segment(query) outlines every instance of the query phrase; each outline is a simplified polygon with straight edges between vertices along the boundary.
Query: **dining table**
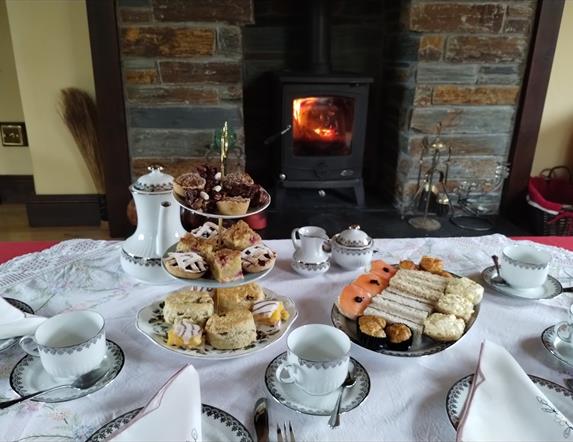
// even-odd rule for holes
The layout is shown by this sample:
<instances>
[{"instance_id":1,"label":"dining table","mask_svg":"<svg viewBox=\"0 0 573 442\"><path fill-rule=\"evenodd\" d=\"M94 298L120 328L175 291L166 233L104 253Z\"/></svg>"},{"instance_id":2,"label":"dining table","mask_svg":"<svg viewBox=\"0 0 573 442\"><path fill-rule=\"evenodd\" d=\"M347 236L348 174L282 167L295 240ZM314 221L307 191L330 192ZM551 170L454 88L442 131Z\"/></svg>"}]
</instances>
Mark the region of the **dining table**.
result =
<instances>
[{"instance_id":1,"label":"dining table","mask_svg":"<svg viewBox=\"0 0 573 442\"><path fill-rule=\"evenodd\" d=\"M28 303L38 315L49 317L69 310L95 310L105 318L106 337L119 345L125 356L124 366L112 383L91 394L68 402L50 403L31 400L0 410L0 440L21 441L43 440L83 441L103 425L126 412L144 406L175 372L190 363L199 372L202 402L226 411L243 423L254 438L254 406L259 397L268 397L271 441L276 441L274 427L290 421L298 441L364 441L455 440L456 433L446 413L446 397L449 389L457 380L475 371L481 343L486 339L501 345L516 359L525 372L563 385L573 374L544 348L539 336L547 327L565 320L573 299L569 292L548 300L523 300L500 294L486 286L478 317L472 327L453 345L438 353L420 357L385 356L352 343L351 354L368 372L371 384L368 396L358 407L342 415L340 428L330 429L327 416L312 416L296 412L275 401L265 386L265 372L270 362L286 350L286 336L260 351L232 359L216 360L193 358L167 350L153 343L136 328L136 315L142 307L165 297L171 291L194 283L177 281L166 284L147 284L134 279L123 271L120 264L121 241L75 239L20 249L23 254L6 252L6 243L0 243L0 260L4 249L4 263L0 265L0 295ZM476 237L375 239L376 257L393 264L406 259L416 261L425 255L441 258L447 271L468 277L483 284L480 273L491 264L491 256L514 243L532 244L551 253L550 273L565 287L573 286L573 244L570 238L547 240L540 238L511 238L498 234ZM272 271L259 284L294 301L299 315L290 331L307 323L331 324L331 310L338 295L361 271L348 271L333 265L327 273L306 279L293 271L290 264L294 250L291 240L266 240L266 244L277 252L278 258ZM9 382L11 371L26 354L16 345L0 354L0 402L18 397ZM176 425L177 417L167 424Z\"/></svg>"}]
</instances>

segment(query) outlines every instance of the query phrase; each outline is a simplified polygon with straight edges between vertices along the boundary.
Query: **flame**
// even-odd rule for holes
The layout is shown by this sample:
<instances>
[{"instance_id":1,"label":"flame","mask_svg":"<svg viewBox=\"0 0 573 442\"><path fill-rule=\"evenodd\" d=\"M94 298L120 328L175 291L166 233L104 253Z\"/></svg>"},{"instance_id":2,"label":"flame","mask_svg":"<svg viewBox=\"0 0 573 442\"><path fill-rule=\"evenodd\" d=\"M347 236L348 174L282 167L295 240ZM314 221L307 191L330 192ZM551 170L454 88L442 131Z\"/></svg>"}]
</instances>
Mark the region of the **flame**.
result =
<instances>
[{"instance_id":1,"label":"flame","mask_svg":"<svg viewBox=\"0 0 573 442\"><path fill-rule=\"evenodd\" d=\"M293 99L293 137L299 140L323 142L338 141L344 137L344 133L340 128L340 110L333 106L329 98L323 97L306 97Z\"/></svg>"}]
</instances>

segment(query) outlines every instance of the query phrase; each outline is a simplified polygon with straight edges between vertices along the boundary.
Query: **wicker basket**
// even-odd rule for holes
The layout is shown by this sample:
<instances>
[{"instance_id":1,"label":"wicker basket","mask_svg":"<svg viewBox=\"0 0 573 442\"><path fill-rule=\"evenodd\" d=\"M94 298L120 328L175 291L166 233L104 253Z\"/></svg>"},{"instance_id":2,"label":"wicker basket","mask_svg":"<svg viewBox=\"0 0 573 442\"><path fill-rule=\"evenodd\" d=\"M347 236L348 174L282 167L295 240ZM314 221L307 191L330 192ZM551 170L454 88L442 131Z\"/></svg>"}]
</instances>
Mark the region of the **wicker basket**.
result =
<instances>
[{"instance_id":1,"label":"wicker basket","mask_svg":"<svg viewBox=\"0 0 573 442\"><path fill-rule=\"evenodd\" d=\"M573 218L563 218L556 220L555 219L559 214L559 212L545 209L532 201L527 196L528 210L528 214L531 226L536 235L545 236L569 236L573 234Z\"/></svg>"}]
</instances>

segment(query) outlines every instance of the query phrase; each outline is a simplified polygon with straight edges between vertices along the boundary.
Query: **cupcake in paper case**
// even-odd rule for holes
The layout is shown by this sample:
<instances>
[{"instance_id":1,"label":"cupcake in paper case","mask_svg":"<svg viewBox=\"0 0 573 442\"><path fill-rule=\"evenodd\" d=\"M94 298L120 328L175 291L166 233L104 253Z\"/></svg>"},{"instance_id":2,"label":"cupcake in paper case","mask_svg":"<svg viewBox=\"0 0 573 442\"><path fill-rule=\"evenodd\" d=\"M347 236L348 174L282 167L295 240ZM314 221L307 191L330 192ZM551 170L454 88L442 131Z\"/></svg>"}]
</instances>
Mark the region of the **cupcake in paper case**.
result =
<instances>
[{"instance_id":1,"label":"cupcake in paper case","mask_svg":"<svg viewBox=\"0 0 573 442\"><path fill-rule=\"evenodd\" d=\"M361 344L370 349L375 350L385 347L387 340L387 336L385 332L386 320L382 317L370 315L363 315L365 316L360 316L356 322L358 339Z\"/></svg>"},{"instance_id":2,"label":"cupcake in paper case","mask_svg":"<svg viewBox=\"0 0 573 442\"><path fill-rule=\"evenodd\" d=\"M396 350L404 351L409 349L412 343L413 339L413 334L411 329L407 325L400 323L394 323L387 326L385 330L387 337L387 345L389 349Z\"/></svg>"}]
</instances>

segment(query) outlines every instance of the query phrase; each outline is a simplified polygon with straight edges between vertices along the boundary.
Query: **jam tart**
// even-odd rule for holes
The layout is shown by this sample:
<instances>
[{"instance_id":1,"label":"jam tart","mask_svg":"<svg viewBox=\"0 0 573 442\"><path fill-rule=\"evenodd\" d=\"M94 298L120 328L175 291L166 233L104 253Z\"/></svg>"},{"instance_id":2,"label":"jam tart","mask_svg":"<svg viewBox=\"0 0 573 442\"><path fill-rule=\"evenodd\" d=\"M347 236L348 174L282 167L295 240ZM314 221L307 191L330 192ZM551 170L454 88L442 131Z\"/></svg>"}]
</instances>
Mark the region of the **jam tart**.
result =
<instances>
[{"instance_id":1,"label":"jam tart","mask_svg":"<svg viewBox=\"0 0 573 442\"><path fill-rule=\"evenodd\" d=\"M257 273L272 268L276 259L276 253L268 247L262 244L257 244L243 250L241 253L242 267L245 272L252 273Z\"/></svg>"}]
</instances>

